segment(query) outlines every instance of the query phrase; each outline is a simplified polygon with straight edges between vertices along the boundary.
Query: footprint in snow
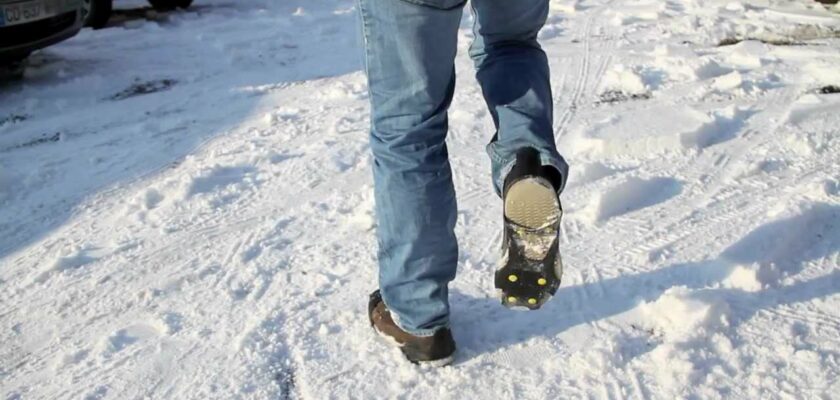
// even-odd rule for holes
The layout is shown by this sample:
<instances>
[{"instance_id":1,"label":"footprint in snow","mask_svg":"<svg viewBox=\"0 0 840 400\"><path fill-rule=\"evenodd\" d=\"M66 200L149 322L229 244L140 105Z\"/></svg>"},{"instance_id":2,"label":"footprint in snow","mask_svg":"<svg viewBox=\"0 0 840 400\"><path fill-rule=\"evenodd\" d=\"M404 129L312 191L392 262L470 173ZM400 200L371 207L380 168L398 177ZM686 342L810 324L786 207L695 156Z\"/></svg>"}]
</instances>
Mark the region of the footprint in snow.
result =
<instances>
[{"instance_id":1,"label":"footprint in snow","mask_svg":"<svg viewBox=\"0 0 840 400\"><path fill-rule=\"evenodd\" d=\"M69 253L62 254L54 259L49 268L37 275L34 282L40 283L44 283L54 274L79 269L98 260L100 258L92 256L89 252L93 249L76 249Z\"/></svg>"},{"instance_id":2,"label":"footprint in snow","mask_svg":"<svg viewBox=\"0 0 840 400\"><path fill-rule=\"evenodd\" d=\"M772 220L755 228L723 252L722 257L729 261L746 265L758 264L758 280L765 285L776 285L785 277L801 272L806 262L823 258L840 252L840 206L823 203L817 203L804 206L802 211L790 217Z\"/></svg>"},{"instance_id":3,"label":"footprint in snow","mask_svg":"<svg viewBox=\"0 0 840 400\"><path fill-rule=\"evenodd\" d=\"M163 336L165 327L155 326L151 324L139 323L118 330L112 333L101 342L99 352L102 357L109 358L129 348L140 344L143 342L155 339Z\"/></svg>"},{"instance_id":4,"label":"footprint in snow","mask_svg":"<svg viewBox=\"0 0 840 400\"><path fill-rule=\"evenodd\" d=\"M662 203L682 193L683 182L669 177L663 177L644 179L634 177L613 187L602 193L597 194L592 204L595 208L593 211L594 221L603 222L615 217L623 215Z\"/></svg>"},{"instance_id":5,"label":"footprint in snow","mask_svg":"<svg viewBox=\"0 0 840 400\"><path fill-rule=\"evenodd\" d=\"M694 131L686 132L681 135L681 142L685 148L691 148L702 149L731 140L737 137L739 132L743 129L750 117L754 115L757 111L750 109L744 109L733 107L728 107L712 112L709 116L709 120L704 124Z\"/></svg>"},{"instance_id":6,"label":"footprint in snow","mask_svg":"<svg viewBox=\"0 0 840 400\"><path fill-rule=\"evenodd\" d=\"M622 172L628 171L631 168L621 168L612 166L599 162L587 163L581 167L576 167L572 169L572 173L569 180L569 186L579 186L606 178Z\"/></svg>"}]
</instances>

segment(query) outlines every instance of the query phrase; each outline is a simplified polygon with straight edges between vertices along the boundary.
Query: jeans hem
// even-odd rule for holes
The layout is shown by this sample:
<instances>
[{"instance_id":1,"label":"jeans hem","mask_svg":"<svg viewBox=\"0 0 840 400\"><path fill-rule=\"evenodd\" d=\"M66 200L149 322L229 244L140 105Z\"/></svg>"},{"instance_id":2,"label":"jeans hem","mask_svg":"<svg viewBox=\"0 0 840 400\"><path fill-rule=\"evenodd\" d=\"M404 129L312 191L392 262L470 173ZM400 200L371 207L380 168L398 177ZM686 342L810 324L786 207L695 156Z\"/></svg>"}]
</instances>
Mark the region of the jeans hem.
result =
<instances>
[{"instance_id":1,"label":"jeans hem","mask_svg":"<svg viewBox=\"0 0 840 400\"><path fill-rule=\"evenodd\" d=\"M425 0L402 0L408 3L434 8L442 10L450 10L462 7L466 4L467 0L461 1L455 4L448 5L440 4L431 1Z\"/></svg>"},{"instance_id":2,"label":"jeans hem","mask_svg":"<svg viewBox=\"0 0 840 400\"><path fill-rule=\"evenodd\" d=\"M448 324L442 325L444 326L428 329L412 329L408 328L401 323L399 315L394 312L386 303L385 306L389 311L391 315L392 319L397 327L413 336L420 337L429 337L434 335L438 330L448 328L449 326ZM383 302L385 301L383 297Z\"/></svg>"},{"instance_id":3,"label":"jeans hem","mask_svg":"<svg viewBox=\"0 0 840 400\"><path fill-rule=\"evenodd\" d=\"M499 154L496 149L495 142L491 142L487 147L487 152L493 164L498 165L498 175L494 175L494 187L496 194L502 197L505 179L513 168L516 160L514 159L507 160ZM546 149L534 147L539 152L540 156L541 165L554 167L561 176L561 183L558 188L557 192L558 196L563 192L568 178L568 165L562 157L558 155L554 155Z\"/></svg>"}]
</instances>

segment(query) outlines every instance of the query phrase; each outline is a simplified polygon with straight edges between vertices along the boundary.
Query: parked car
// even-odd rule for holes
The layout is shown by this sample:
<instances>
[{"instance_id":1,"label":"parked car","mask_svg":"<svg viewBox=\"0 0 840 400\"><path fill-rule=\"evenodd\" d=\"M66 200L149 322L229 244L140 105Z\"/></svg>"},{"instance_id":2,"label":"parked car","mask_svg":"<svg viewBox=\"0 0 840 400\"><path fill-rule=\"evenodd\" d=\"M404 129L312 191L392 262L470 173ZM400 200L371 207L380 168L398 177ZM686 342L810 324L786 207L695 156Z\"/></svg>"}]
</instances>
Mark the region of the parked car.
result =
<instances>
[{"instance_id":1,"label":"parked car","mask_svg":"<svg viewBox=\"0 0 840 400\"><path fill-rule=\"evenodd\" d=\"M34 51L43 48L74 36L81 29L83 21L83 5L81 0L0 0L0 75L22 76L26 58Z\"/></svg>"},{"instance_id":2,"label":"parked car","mask_svg":"<svg viewBox=\"0 0 840 400\"><path fill-rule=\"evenodd\" d=\"M113 9L113 0L83 0L84 10L84 25L97 29L106 26ZM192 4L193 0L148 0L152 7L160 11L165 11L172 10L176 8L187 8Z\"/></svg>"}]
</instances>

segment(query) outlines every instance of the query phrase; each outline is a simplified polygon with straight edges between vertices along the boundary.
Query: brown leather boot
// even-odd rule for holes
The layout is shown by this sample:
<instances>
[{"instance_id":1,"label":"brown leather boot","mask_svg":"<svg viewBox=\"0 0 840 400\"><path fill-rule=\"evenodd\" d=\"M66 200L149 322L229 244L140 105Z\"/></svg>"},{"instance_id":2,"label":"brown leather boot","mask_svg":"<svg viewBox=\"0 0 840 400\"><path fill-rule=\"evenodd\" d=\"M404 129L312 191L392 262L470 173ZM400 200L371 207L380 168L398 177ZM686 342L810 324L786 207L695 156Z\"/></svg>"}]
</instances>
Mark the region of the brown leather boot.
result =
<instances>
[{"instance_id":1,"label":"brown leather boot","mask_svg":"<svg viewBox=\"0 0 840 400\"><path fill-rule=\"evenodd\" d=\"M455 349L455 344L451 332L448 328L439 329L431 336L414 336L402 330L394 321L381 296L380 291L377 290L370 295L368 311L371 325L379 334L396 343L409 361L416 364L438 366L445 366L452 363Z\"/></svg>"}]
</instances>

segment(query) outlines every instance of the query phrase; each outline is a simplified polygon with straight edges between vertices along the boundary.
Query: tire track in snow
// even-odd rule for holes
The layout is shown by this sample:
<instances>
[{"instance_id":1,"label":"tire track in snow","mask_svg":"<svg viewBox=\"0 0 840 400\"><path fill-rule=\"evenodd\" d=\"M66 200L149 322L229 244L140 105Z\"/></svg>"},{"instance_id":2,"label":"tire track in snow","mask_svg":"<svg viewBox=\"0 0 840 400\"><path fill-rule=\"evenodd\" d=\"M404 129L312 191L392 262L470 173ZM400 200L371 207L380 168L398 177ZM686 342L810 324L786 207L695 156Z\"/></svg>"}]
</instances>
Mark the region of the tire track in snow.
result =
<instances>
[{"instance_id":1,"label":"tire track in snow","mask_svg":"<svg viewBox=\"0 0 840 400\"><path fill-rule=\"evenodd\" d=\"M611 0L588 12L584 25L583 50L580 66L574 79L575 83L569 103L556 123L554 134L555 138L562 137L575 118L583 100L592 96L597 87L597 83L601 80L612 61L612 55L602 55L598 57L593 56L593 45L592 41L593 33L596 29L603 29L603 25L594 21L612 4L613 0ZM616 37L611 35L598 43L597 48L614 48L616 44ZM598 58L598 62L593 75L591 66L593 58Z\"/></svg>"},{"instance_id":2,"label":"tire track in snow","mask_svg":"<svg viewBox=\"0 0 840 400\"><path fill-rule=\"evenodd\" d=\"M574 87L569 101L569 105L565 108L557 123L554 134L555 138L562 136L573 118L575 114L584 89L587 83L589 75L589 69L592 55L591 44L591 38L593 19L594 17L590 14L585 20L583 44L583 54L581 58L580 65L574 79Z\"/></svg>"}]
</instances>

